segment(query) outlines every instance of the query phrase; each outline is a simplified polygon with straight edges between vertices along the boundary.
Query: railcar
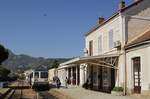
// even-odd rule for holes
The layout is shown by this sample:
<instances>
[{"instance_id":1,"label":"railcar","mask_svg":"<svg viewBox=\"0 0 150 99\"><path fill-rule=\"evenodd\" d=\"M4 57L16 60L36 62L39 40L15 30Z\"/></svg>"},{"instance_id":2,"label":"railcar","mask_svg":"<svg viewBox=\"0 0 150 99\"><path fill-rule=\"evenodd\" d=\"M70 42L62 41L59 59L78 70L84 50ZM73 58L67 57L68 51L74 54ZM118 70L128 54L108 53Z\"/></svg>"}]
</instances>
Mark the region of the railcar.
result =
<instances>
[{"instance_id":1,"label":"railcar","mask_svg":"<svg viewBox=\"0 0 150 99\"><path fill-rule=\"evenodd\" d=\"M38 69L34 69L31 74L31 87L34 89L44 89L47 88L45 89L49 88L48 75L48 70L44 68L36 68Z\"/></svg>"}]
</instances>

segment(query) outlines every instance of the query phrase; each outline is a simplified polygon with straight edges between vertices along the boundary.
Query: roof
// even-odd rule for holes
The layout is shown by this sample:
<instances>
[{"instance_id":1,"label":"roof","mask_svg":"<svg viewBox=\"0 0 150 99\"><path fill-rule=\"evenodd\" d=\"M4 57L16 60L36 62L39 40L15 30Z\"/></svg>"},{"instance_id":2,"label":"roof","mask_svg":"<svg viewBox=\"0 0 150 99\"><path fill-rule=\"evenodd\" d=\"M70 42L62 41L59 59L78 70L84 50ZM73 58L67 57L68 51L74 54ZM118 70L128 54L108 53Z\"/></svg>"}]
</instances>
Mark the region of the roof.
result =
<instances>
[{"instance_id":1,"label":"roof","mask_svg":"<svg viewBox=\"0 0 150 99\"><path fill-rule=\"evenodd\" d=\"M80 63L78 64L82 63L86 63L86 61L91 60L104 58L113 57L117 57L120 55L118 53L114 54L105 54L93 56L81 57L75 58L66 62L65 62L59 65L62 65L59 67L68 65L72 66L72 64L76 64Z\"/></svg>"},{"instance_id":2,"label":"roof","mask_svg":"<svg viewBox=\"0 0 150 99\"><path fill-rule=\"evenodd\" d=\"M150 30L146 32L132 40L131 42L127 43L128 44L124 47L126 48L130 47L130 46L139 44L146 41L150 41Z\"/></svg>"},{"instance_id":3,"label":"roof","mask_svg":"<svg viewBox=\"0 0 150 99\"><path fill-rule=\"evenodd\" d=\"M34 71L48 71L47 67L44 66L40 66L36 68L35 67Z\"/></svg>"},{"instance_id":4,"label":"roof","mask_svg":"<svg viewBox=\"0 0 150 99\"><path fill-rule=\"evenodd\" d=\"M112 16L106 20L101 24L98 24L95 26L89 31L84 35L87 36L92 33L92 32L96 30L100 27L102 26L115 17L120 13L118 12L114 14Z\"/></svg>"},{"instance_id":5,"label":"roof","mask_svg":"<svg viewBox=\"0 0 150 99\"><path fill-rule=\"evenodd\" d=\"M97 30L97 29L105 24L118 15L119 15L120 11L121 13L134 6L142 2L143 1L145 0L136 0L138 1L134 2L131 4L119 10L115 13L109 18L102 23L103 24L98 24L91 29L91 30L86 33L85 32L85 36L87 36L93 32L93 31Z\"/></svg>"}]
</instances>

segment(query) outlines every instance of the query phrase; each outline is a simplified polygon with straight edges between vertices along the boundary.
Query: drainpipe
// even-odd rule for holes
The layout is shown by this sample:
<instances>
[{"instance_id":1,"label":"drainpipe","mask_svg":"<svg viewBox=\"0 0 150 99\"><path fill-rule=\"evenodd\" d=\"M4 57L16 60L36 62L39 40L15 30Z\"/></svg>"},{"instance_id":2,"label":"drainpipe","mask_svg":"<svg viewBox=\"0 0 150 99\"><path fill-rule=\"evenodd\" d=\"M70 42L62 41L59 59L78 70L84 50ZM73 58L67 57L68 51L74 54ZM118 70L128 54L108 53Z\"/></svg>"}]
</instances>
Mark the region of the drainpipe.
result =
<instances>
[{"instance_id":1,"label":"drainpipe","mask_svg":"<svg viewBox=\"0 0 150 99\"><path fill-rule=\"evenodd\" d=\"M124 95L127 95L127 70L126 57L126 49L124 47L124 59L125 65L124 63L125 67L124 69L126 70L124 70L125 74L124 73L125 77L124 88Z\"/></svg>"},{"instance_id":2,"label":"drainpipe","mask_svg":"<svg viewBox=\"0 0 150 99\"><path fill-rule=\"evenodd\" d=\"M123 48L124 60L124 92L123 92L125 96L127 93L127 70L126 57L126 50L127 49ZM124 35L124 45L128 44L127 43L127 33L126 20L126 16L125 15L121 15L123 20L122 21L122 32ZM121 13L120 12L120 14L121 14Z\"/></svg>"}]
</instances>

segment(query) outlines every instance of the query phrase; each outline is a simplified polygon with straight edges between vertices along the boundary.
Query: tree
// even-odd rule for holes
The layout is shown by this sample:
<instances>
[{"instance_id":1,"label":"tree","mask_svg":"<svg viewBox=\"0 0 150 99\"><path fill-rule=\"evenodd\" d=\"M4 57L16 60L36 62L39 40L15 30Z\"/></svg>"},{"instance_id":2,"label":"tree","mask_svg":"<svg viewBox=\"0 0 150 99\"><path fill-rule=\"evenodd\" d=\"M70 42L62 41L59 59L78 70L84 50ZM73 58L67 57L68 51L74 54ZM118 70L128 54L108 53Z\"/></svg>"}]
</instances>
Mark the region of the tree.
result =
<instances>
[{"instance_id":1,"label":"tree","mask_svg":"<svg viewBox=\"0 0 150 99\"><path fill-rule=\"evenodd\" d=\"M8 50L2 45L0 45L0 81L4 80L4 81L9 79L7 79L8 77L9 72L10 74L10 70L7 69L2 66L1 67L1 63L7 59L8 59L8 54L9 56Z\"/></svg>"},{"instance_id":2,"label":"tree","mask_svg":"<svg viewBox=\"0 0 150 99\"><path fill-rule=\"evenodd\" d=\"M10 72L11 71L3 67L0 67L0 77L7 77L9 74Z\"/></svg>"},{"instance_id":3,"label":"tree","mask_svg":"<svg viewBox=\"0 0 150 99\"><path fill-rule=\"evenodd\" d=\"M60 63L56 60L55 59L52 65L52 68L58 68L59 64Z\"/></svg>"},{"instance_id":4,"label":"tree","mask_svg":"<svg viewBox=\"0 0 150 99\"><path fill-rule=\"evenodd\" d=\"M8 81L9 79L8 74L9 76L10 70L7 69L1 66L0 67L0 81Z\"/></svg>"},{"instance_id":5,"label":"tree","mask_svg":"<svg viewBox=\"0 0 150 99\"><path fill-rule=\"evenodd\" d=\"M9 54L7 49L4 48L4 46L0 45L0 66L1 64L1 63L7 59Z\"/></svg>"}]
</instances>

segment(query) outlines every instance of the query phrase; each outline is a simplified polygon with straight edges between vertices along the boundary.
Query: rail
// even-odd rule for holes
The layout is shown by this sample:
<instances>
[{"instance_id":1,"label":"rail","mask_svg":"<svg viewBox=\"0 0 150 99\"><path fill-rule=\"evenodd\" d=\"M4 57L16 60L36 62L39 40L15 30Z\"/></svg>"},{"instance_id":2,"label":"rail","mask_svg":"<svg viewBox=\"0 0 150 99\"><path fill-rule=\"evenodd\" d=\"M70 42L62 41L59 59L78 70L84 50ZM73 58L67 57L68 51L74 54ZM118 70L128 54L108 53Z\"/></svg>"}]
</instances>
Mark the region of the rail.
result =
<instances>
[{"instance_id":1,"label":"rail","mask_svg":"<svg viewBox=\"0 0 150 99\"><path fill-rule=\"evenodd\" d=\"M17 86L13 86L12 89L12 90L6 97L6 99L22 99L23 97L23 90L25 87L24 86L24 82L22 81L18 81L18 82ZM18 93L17 96L17 98L14 98L15 96L16 91Z\"/></svg>"}]
</instances>

